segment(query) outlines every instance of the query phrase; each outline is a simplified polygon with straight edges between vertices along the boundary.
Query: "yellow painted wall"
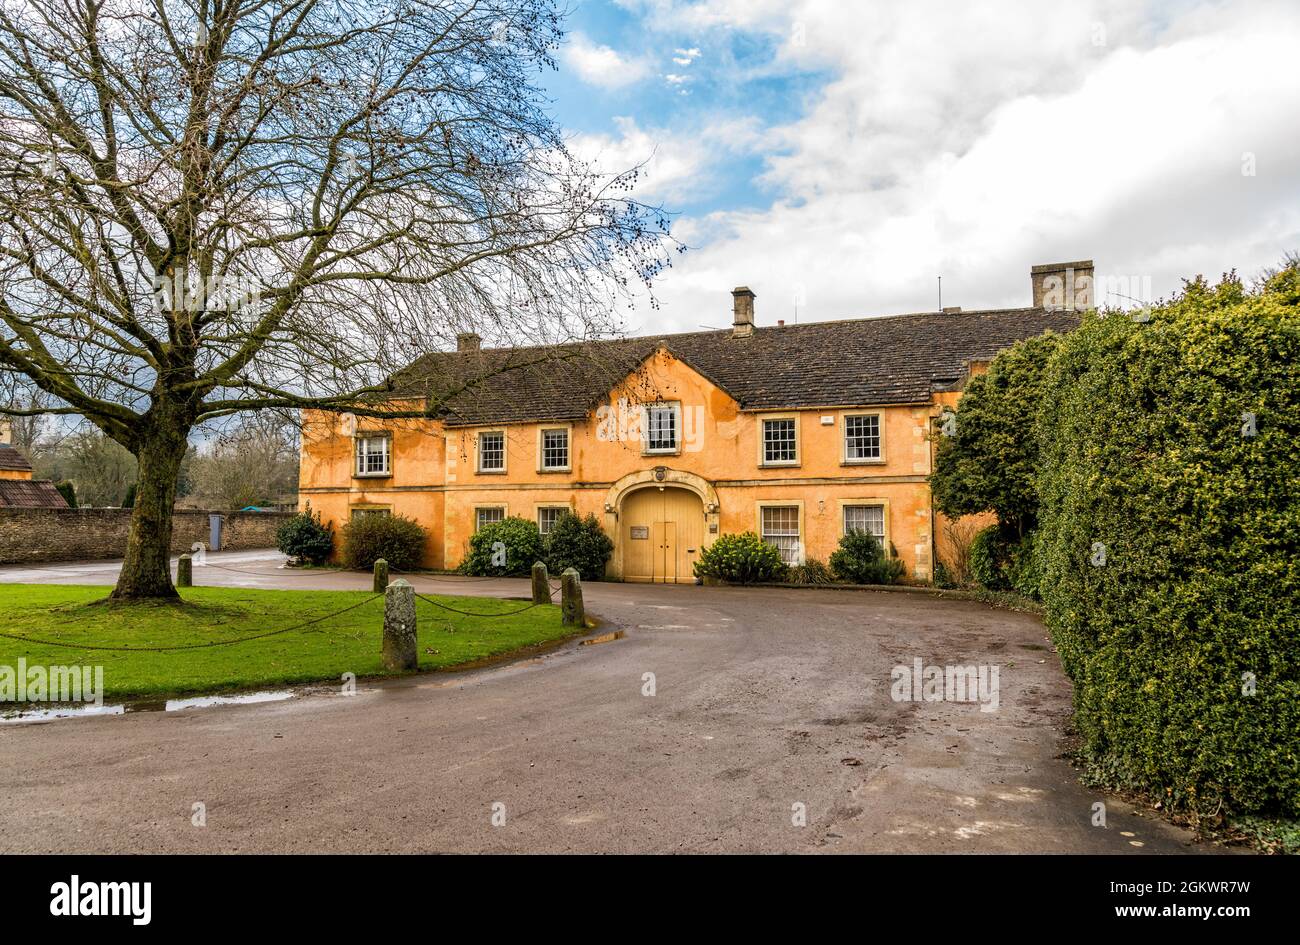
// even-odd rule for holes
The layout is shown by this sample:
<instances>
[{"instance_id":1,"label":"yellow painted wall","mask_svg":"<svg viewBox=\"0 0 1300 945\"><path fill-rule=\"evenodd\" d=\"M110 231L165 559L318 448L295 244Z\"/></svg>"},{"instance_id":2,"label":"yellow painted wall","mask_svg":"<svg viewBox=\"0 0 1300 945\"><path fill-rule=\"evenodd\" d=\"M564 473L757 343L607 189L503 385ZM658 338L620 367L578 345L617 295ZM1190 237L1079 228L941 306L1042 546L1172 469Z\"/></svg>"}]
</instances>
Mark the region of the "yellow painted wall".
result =
<instances>
[{"instance_id":1,"label":"yellow painted wall","mask_svg":"<svg viewBox=\"0 0 1300 945\"><path fill-rule=\"evenodd\" d=\"M0 479L11 480L30 480L34 477L30 470L16 470L0 469Z\"/></svg>"},{"instance_id":2,"label":"yellow painted wall","mask_svg":"<svg viewBox=\"0 0 1300 945\"><path fill-rule=\"evenodd\" d=\"M433 421L355 421L356 433L379 428L393 433L392 475L381 480L353 477L353 443L347 418L305 414L299 498L340 528L358 505L382 506L417 520L430 531L429 566L440 568L458 565L474 527L476 506L505 506L507 513L535 519L538 505L561 505L599 517L612 537L618 534L617 508L607 512L613 484L625 477L664 466L675 476L714 487L718 508L711 518L722 534L758 529L758 503L801 504L806 556L826 560L842 533L841 502L869 499L887 505L887 536L913 579L928 580L931 570L931 508L925 477L931 470L930 418L938 413L939 403L904 406L817 409L788 412L742 413L732 398L671 354L662 350L646 364L644 373L612 392L606 406L616 410L623 397L632 413L637 403L659 399L682 404L682 448L674 455L645 455L633 422L627 439L619 439L620 425L604 414L569 423L447 429ZM884 458L868 463L845 463L842 453L845 414L880 412ZM798 420L798 465L764 468L758 461L762 418L794 415ZM539 429L570 425L570 471L539 471ZM479 473L476 460L477 434L485 430L504 430L507 444L506 473Z\"/></svg>"}]
</instances>

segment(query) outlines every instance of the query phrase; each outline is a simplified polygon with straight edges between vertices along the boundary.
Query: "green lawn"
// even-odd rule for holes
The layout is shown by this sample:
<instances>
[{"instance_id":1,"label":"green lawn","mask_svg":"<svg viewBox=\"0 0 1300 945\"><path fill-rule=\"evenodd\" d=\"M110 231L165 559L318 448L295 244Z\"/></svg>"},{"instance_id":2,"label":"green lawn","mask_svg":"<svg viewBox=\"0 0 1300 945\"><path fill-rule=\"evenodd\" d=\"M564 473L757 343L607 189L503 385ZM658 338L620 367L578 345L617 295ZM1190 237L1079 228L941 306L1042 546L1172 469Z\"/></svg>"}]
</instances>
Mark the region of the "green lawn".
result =
<instances>
[{"instance_id":1,"label":"green lawn","mask_svg":"<svg viewBox=\"0 0 1300 945\"><path fill-rule=\"evenodd\" d=\"M154 697L322 681L335 682L346 672L362 677L386 675L380 664L383 600L378 597L349 612L298 630L233 645L167 652L118 652L23 642L0 636L0 665L15 666L24 657L29 665L103 665L105 696L110 699ZM59 643L92 646L167 646L235 640L287 627L341 610L370 598L369 591L260 590L206 587L182 588L183 603L116 604L104 602L110 587L50 585L2 585L0 631ZM422 670L450 667L568 636L558 606L546 605L509 617L479 618L450 613L417 598L419 661ZM526 601L438 596L437 600L459 609L481 613L505 613L526 606Z\"/></svg>"}]
</instances>

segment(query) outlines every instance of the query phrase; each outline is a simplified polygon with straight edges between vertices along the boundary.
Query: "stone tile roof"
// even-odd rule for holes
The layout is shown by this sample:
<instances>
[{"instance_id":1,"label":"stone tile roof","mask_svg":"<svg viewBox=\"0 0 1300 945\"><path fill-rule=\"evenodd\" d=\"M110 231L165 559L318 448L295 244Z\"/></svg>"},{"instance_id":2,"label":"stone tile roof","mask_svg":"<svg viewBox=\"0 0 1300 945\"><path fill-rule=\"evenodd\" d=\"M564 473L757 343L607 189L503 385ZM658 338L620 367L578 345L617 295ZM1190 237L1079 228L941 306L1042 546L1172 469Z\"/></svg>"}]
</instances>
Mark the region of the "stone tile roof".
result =
<instances>
[{"instance_id":1,"label":"stone tile roof","mask_svg":"<svg viewBox=\"0 0 1300 945\"><path fill-rule=\"evenodd\" d=\"M0 508L68 508L67 502L50 480L10 480L0 479Z\"/></svg>"},{"instance_id":2,"label":"stone tile roof","mask_svg":"<svg viewBox=\"0 0 1300 945\"><path fill-rule=\"evenodd\" d=\"M30 463L23 454L13 447L7 444L0 444L0 470L31 471L32 467Z\"/></svg>"},{"instance_id":3,"label":"stone tile roof","mask_svg":"<svg viewBox=\"0 0 1300 945\"><path fill-rule=\"evenodd\" d=\"M441 414L450 426L583 418L608 395L611 388L630 374L660 345L735 398L743 410L752 410L922 403L936 390L950 389L964 377L967 361L988 359L1015 341L1048 331L1067 332L1079 324L1076 313L1029 308L907 315L756 328L749 338L734 338L731 329L634 338L549 348L488 349L477 352L426 354L393 379L399 392L439 396L470 379L485 378L451 397Z\"/></svg>"}]
</instances>

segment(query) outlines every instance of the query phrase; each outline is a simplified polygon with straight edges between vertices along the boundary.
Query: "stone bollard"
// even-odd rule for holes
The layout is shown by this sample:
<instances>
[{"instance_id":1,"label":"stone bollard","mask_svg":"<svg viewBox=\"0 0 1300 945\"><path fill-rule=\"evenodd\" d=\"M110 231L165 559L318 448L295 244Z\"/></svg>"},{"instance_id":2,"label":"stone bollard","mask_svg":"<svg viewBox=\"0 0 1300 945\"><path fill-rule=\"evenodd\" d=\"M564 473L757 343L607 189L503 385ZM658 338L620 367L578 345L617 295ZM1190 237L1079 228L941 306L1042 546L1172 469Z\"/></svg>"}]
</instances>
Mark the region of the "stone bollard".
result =
<instances>
[{"instance_id":1,"label":"stone bollard","mask_svg":"<svg viewBox=\"0 0 1300 945\"><path fill-rule=\"evenodd\" d=\"M192 557L188 554L183 554L179 556L177 567L177 574L176 587L192 587Z\"/></svg>"},{"instance_id":2,"label":"stone bollard","mask_svg":"<svg viewBox=\"0 0 1300 945\"><path fill-rule=\"evenodd\" d=\"M386 588L382 650L382 664L387 671L407 671L418 669L417 631L414 588L404 579L399 578Z\"/></svg>"},{"instance_id":3,"label":"stone bollard","mask_svg":"<svg viewBox=\"0 0 1300 945\"><path fill-rule=\"evenodd\" d=\"M583 600L580 575L574 568L568 568L561 574L562 594L562 625L567 626L585 627L585 610Z\"/></svg>"},{"instance_id":4,"label":"stone bollard","mask_svg":"<svg viewBox=\"0 0 1300 945\"><path fill-rule=\"evenodd\" d=\"M374 593L385 593L389 583L389 566L387 561L383 558L375 560L373 568L374 575L373 582L373 589Z\"/></svg>"},{"instance_id":5,"label":"stone bollard","mask_svg":"<svg viewBox=\"0 0 1300 945\"><path fill-rule=\"evenodd\" d=\"M545 563L538 561L532 567L532 600L534 604L547 604L551 601L548 571Z\"/></svg>"}]
</instances>

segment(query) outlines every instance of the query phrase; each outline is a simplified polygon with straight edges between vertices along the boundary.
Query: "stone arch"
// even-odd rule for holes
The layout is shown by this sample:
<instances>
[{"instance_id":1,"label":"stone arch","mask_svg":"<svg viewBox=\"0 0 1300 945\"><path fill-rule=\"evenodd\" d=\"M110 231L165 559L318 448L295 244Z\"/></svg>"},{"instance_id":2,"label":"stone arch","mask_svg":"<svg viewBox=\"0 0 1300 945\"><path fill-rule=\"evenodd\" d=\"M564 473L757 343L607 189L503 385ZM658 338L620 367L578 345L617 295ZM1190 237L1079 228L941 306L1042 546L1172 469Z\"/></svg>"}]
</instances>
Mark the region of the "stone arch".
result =
<instances>
[{"instance_id":1,"label":"stone arch","mask_svg":"<svg viewBox=\"0 0 1300 945\"><path fill-rule=\"evenodd\" d=\"M617 480L608 490L605 505L606 512L616 514L623 500L628 493L637 489L654 486L673 486L684 487L693 491L701 498L707 514L717 515L719 501L715 488L710 481L696 474L664 466L630 473ZM659 477L660 469L664 475Z\"/></svg>"},{"instance_id":2,"label":"stone arch","mask_svg":"<svg viewBox=\"0 0 1300 945\"><path fill-rule=\"evenodd\" d=\"M694 473L661 466L630 473L617 480L608 490L604 507L606 532L615 539L615 550L610 562L610 574L621 579L624 575L624 558L625 542L619 520L624 501L630 494L645 489L659 487L682 488L694 493L701 499L705 520L703 546L707 547L718 535L720 505L716 490L710 481Z\"/></svg>"}]
</instances>

